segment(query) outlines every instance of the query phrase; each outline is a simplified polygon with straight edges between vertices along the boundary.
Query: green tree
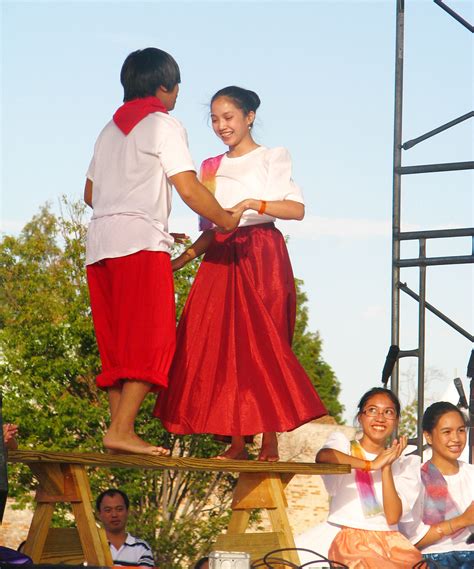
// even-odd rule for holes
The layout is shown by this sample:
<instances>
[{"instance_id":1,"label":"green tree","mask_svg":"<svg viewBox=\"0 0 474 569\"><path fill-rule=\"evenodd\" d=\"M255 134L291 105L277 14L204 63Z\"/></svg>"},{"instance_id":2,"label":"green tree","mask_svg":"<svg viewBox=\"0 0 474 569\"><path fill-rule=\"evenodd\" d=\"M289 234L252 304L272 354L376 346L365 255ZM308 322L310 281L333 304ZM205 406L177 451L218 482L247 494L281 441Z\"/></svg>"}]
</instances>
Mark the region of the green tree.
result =
<instances>
[{"instance_id":1,"label":"green tree","mask_svg":"<svg viewBox=\"0 0 474 569\"><path fill-rule=\"evenodd\" d=\"M96 451L101 448L108 417L107 398L95 385L95 377L100 367L90 311L84 267L85 226L83 221L84 207L80 204L63 201L64 214L56 217L46 205L28 223L18 237L4 236L0 243L0 384L3 394L6 419L21 424L21 447L53 450ZM227 524L231 491L235 482L232 475L211 472L141 471L129 469L91 470L90 479L93 495L110 486L121 487L130 495L132 506L130 529L149 541L156 552L157 564L170 569L178 569L204 553L215 538ZM308 332L306 298L299 282L299 307L294 349L332 414L338 418L341 408L336 405L339 386L330 367L321 360L321 342L319 335ZM214 456L221 448L210 436L175 436L168 434L157 421L150 420L154 399L151 395L145 402L137 420L137 429L145 438L170 447L175 455ZM32 476L26 467L15 466L10 469L11 492L21 508L31 501ZM182 308L198 266L196 260L178 273L175 280L178 314ZM64 512L59 512L54 521L58 526L70 523Z\"/></svg>"},{"instance_id":2,"label":"green tree","mask_svg":"<svg viewBox=\"0 0 474 569\"><path fill-rule=\"evenodd\" d=\"M296 279L297 297L297 310L295 330L293 341L293 350L304 368L329 412L329 414L339 422L341 421L341 415L344 409L343 405L339 402L340 384L331 367L322 358L322 341L319 334L308 331L308 318L307 297L306 293L302 291L303 281Z\"/></svg>"}]
</instances>

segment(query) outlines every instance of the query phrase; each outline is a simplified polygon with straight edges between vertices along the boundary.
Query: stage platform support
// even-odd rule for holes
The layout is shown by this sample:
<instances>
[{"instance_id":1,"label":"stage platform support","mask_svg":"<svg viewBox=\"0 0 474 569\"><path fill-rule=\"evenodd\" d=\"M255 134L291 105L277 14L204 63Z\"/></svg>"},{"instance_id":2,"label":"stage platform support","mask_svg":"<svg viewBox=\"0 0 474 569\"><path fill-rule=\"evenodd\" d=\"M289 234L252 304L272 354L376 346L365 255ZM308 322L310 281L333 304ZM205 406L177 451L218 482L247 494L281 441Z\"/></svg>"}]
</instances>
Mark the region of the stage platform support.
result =
<instances>
[{"instance_id":1,"label":"stage platform support","mask_svg":"<svg viewBox=\"0 0 474 569\"><path fill-rule=\"evenodd\" d=\"M287 506L284 489L295 475L343 474L350 472L350 465L321 464L292 462L226 461L192 458L160 458L144 455L114 455L94 453L75 453L19 450L9 452L8 462L27 464L37 480L36 506L24 550L37 563L76 564L86 562L90 565L103 566L113 566L104 530L96 524L92 503L92 497L86 468L126 468L160 470L166 469L181 470L235 472L239 476L232 502L232 514L226 534L219 536L215 548L226 551L244 551L251 554L252 559L257 559L273 549L295 547L293 535L286 511ZM50 527L56 504L70 503L77 527L73 529L56 529ZM256 509L267 509L273 532L246 533L251 513ZM286 552L287 561L299 564L297 552Z\"/></svg>"}]
</instances>

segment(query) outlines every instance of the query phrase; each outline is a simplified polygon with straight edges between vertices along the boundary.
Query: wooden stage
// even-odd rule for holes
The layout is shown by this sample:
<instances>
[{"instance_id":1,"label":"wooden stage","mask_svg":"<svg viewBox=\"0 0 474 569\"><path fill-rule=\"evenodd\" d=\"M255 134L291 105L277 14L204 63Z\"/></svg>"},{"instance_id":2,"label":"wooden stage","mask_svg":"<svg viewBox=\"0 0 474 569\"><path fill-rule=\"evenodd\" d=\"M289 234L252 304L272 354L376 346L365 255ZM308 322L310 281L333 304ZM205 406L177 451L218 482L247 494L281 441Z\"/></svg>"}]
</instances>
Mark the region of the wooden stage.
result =
<instances>
[{"instance_id":1,"label":"wooden stage","mask_svg":"<svg viewBox=\"0 0 474 569\"><path fill-rule=\"evenodd\" d=\"M169 457L155 457L144 455L117 455L97 453L76 453L16 450L8 453L8 462L28 464L39 484L36 494L36 506L24 550L36 563L57 563L76 564L86 562L90 565L103 566L112 566L112 561L104 530L97 525L92 504L93 499L88 479L87 468L125 468L158 470L217 471L238 473L238 481L233 494L232 513L227 532L217 537L215 549L226 551L246 551L256 560L272 549L296 547L286 511L287 506L284 489L295 475L343 474L350 472L350 465L321 464L294 462L268 462L233 460L220 461L212 459ZM73 529L59 529L50 527L56 504L70 503L77 527ZM255 509L267 509L273 532L246 533L251 512ZM293 563L300 564L296 552L288 552L285 557Z\"/></svg>"}]
</instances>

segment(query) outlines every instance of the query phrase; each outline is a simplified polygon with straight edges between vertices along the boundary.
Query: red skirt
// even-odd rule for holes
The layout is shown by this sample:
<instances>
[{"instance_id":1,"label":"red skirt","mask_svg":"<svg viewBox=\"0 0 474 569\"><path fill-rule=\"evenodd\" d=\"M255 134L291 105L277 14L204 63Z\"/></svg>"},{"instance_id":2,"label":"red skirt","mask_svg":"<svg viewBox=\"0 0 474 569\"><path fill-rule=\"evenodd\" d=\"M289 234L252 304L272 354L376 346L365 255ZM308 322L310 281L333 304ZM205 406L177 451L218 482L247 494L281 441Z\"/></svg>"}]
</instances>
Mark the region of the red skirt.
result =
<instances>
[{"instance_id":1,"label":"red skirt","mask_svg":"<svg viewBox=\"0 0 474 569\"><path fill-rule=\"evenodd\" d=\"M168 389L159 393L154 412L168 431L179 434L206 433L230 436L289 431L327 412L310 380L291 349L296 310L296 294L293 275L285 241L272 223L240 228L229 234L217 234L200 267L186 303L177 331L177 348L171 369Z\"/></svg>"}]
</instances>

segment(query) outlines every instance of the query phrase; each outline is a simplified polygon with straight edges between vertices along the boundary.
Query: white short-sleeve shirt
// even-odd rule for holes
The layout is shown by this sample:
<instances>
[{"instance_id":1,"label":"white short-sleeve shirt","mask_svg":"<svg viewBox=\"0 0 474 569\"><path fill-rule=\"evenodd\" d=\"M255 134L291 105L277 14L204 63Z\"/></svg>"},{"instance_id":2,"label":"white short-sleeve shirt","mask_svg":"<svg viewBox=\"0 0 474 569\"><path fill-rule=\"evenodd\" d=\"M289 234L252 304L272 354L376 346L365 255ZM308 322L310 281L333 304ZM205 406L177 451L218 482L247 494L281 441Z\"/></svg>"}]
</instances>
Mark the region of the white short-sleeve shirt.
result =
<instances>
[{"instance_id":1,"label":"white short-sleeve shirt","mask_svg":"<svg viewBox=\"0 0 474 569\"><path fill-rule=\"evenodd\" d=\"M292 179L292 162L288 150L282 147L269 148L260 146L252 151L242 156L231 158L224 154L216 174L216 187L215 196L220 205L224 208L228 208L247 198L267 201L286 200L292 200L304 204L302 191ZM265 214L261 215L252 210L247 210L242 216L239 226L246 226L276 221L274 217Z\"/></svg>"},{"instance_id":2,"label":"white short-sleeve shirt","mask_svg":"<svg viewBox=\"0 0 474 569\"><path fill-rule=\"evenodd\" d=\"M169 177L184 171L196 171L189 151L186 132L178 120L165 113L158 112L150 114L143 119L126 136L112 120L104 127L97 140L87 176L93 183L92 205L94 211L88 230L86 252L86 264L91 264L105 258L120 257L144 250L169 252L173 239L168 232L168 219L171 208L172 189Z\"/></svg>"},{"instance_id":3,"label":"white short-sleeve shirt","mask_svg":"<svg viewBox=\"0 0 474 569\"><path fill-rule=\"evenodd\" d=\"M398 531L398 525L389 525L383 512L375 516L365 517L361 504L360 498L355 479L355 469L351 473L340 475L326 475L322 476L327 491L330 496L330 507L328 522L337 525L360 529L378 531ZM419 474L419 457L401 456L391 467L396 489L402 503L402 516L409 514L417 496L417 487L413 483L413 475ZM330 448L349 455L351 454L350 441L343 433L337 431L332 433L322 448ZM381 470L371 471L376 497L380 505L383 505L382 484ZM372 461L378 456L363 450L366 460Z\"/></svg>"},{"instance_id":4,"label":"white short-sleeve shirt","mask_svg":"<svg viewBox=\"0 0 474 569\"><path fill-rule=\"evenodd\" d=\"M459 470L457 474L444 476L447 483L448 491L450 495L455 503L460 514L464 512L467 508L474 500L474 465L459 461ZM418 481L418 492L419 496L414 506L411 518L405 522L400 524L400 529L413 543L417 543L429 531L430 526L423 523L422 518L423 512L424 488L420 479ZM439 553L453 551L464 551L469 550L474 551L474 543L468 544L466 542L471 533L474 533L474 526L463 529L462 532L445 537L433 544L422 549L422 553Z\"/></svg>"}]
</instances>

